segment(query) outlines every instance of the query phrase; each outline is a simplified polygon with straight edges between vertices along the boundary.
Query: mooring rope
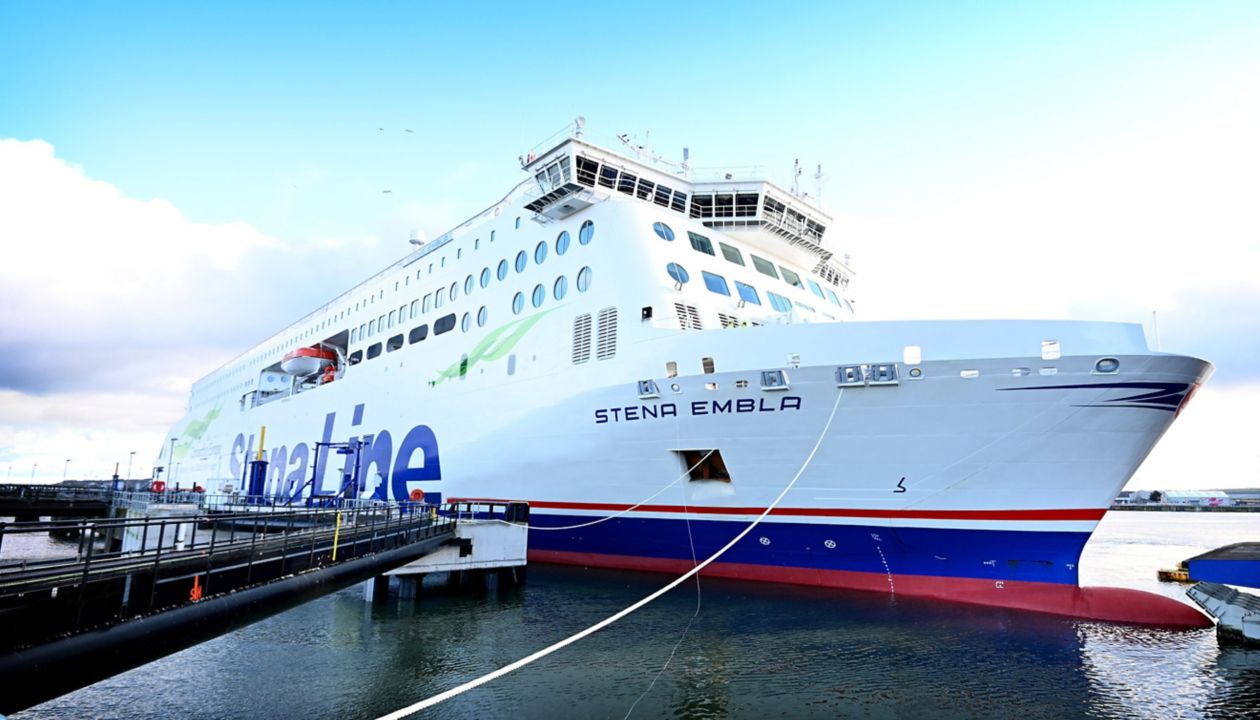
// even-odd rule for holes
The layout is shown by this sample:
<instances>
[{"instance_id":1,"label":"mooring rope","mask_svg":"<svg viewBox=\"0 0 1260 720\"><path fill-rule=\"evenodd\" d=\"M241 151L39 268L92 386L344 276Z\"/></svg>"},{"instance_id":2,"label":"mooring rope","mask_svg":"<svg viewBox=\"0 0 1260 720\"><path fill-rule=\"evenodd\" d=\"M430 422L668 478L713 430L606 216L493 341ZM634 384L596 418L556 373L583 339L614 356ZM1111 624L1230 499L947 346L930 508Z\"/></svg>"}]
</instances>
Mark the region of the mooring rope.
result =
<instances>
[{"instance_id":1,"label":"mooring rope","mask_svg":"<svg viewBox=\"0 0 1260 720\"><path fill-rule=\"evenodd\" d=\"M691 472L700 466L715 450L711 449L694 465L687 469L685 473L650 496L639 502L615 513L589 522L574 525L557 527L529 525L530 531L554 531L578 529L596 525L629 513L654 499L685 478L690 477Z\"/></svg>"},{"instance_id":2,"label":"mooring rope","mask_svg":"<svg viewBox=\"0 0 1260 720\"><path fill-rule=\"evenodd\" d=\"M772 502L744 529L715 553L686 573L658 590L616 613L560 641L505 666L448 690L381 717L377 720L399 720L464 693L530 664L586 637L620 620L672 590L710 565L746 536L767 517L792 488L812 461L828 432L843 394L841 387L826 423L815 444L797 473Z\"/></svg>"}]
</instances>

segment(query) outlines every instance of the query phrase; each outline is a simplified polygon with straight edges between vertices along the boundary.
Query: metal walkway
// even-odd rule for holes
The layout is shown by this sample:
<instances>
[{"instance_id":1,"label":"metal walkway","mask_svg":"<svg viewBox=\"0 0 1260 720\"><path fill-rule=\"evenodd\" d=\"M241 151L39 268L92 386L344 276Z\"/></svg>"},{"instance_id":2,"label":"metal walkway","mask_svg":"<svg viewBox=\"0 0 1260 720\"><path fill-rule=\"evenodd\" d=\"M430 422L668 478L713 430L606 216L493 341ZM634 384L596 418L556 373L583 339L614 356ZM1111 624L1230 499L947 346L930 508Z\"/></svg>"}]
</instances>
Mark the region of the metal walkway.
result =
<instances>
[{"instance_id":1,"label":"metal walkway","mask_svg":"<svg viewBox=\"0 0 1260 720\"><path fill-rule=\"evenodd\" d=\"M0 523L0 639L0 674L8 688L0 697L0 714L22 709L304 602L409 563L455 540L456 520L420 504L343 503L343 508L287 508L241 502L230 506L219 504L214 514L192 506L187 515L127 519ZM4 560L5 546L16 546L15 536L82 532L74 557L37 560Z\"/></svg>"}]
</instances>

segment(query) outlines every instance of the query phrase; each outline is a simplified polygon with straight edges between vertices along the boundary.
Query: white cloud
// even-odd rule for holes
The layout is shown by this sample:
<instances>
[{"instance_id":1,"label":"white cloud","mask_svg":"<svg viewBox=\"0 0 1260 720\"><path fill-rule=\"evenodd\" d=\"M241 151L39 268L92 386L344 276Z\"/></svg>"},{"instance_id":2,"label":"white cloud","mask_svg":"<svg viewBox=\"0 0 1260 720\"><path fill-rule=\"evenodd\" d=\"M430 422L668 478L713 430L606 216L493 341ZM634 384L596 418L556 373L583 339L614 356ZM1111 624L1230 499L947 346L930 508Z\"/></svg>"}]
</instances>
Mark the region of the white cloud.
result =
<instances>
[{"instance_id":1,"label":"white cloud","mask_svg":"<svg viewBox=\"0 0 1260 720\"><path fill-rule=\"evenodd\" d=\"M164 432L182 413L192 381L387 264L401 249L383 248L375 236L334 237L303 247L276 240L245 223L206 224L193 222L165 200L137 200L58 158L49 143L6 139L0 141L0 243L6 258L0 265L0 463L28 479L31 465L38 462L37 479L59 479L66 456L72 458L71 471L112 472L112 457L137 450L137 468L155 454Z\"/></svg>"}]
</instances>

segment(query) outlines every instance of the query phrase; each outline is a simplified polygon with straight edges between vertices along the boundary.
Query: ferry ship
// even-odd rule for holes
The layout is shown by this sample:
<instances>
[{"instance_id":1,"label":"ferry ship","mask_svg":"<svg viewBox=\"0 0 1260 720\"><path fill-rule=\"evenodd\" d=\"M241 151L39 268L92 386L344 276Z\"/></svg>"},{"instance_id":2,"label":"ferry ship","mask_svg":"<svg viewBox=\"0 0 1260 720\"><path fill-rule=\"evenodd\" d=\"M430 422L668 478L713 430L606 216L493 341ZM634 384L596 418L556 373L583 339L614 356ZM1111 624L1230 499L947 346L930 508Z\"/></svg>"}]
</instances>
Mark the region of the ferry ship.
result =
<instances>
[{"instance_id":1,"label":"ferry ship","mask_svg":"<svg viewBox=\"0 0 1260 720\"><path fill-rule=\"evenodd\" d=\"M920 596L1114 621L1201 626L1202 615L1175 600L1133 590L1077 587L1081 551L1113 499L1213 368L1202 359L1151 351L1139 325L1101 322L989 321L864 322L855 319L849 290L854 273L829 229L833 220L814 199L761 178L668 164L632 145L618 152L587 141L580 122L518 160L527 177L501 200L431 243L417 244L404 257L193 384L187 415L170 430L160 458L180 485L303 501L311 497L440 502L461 498L523 499L531 503L530 560L676 573L686 571L746 528L790 486L765 519L707 569L705 575Z\"/></svg>"}]
</instances>

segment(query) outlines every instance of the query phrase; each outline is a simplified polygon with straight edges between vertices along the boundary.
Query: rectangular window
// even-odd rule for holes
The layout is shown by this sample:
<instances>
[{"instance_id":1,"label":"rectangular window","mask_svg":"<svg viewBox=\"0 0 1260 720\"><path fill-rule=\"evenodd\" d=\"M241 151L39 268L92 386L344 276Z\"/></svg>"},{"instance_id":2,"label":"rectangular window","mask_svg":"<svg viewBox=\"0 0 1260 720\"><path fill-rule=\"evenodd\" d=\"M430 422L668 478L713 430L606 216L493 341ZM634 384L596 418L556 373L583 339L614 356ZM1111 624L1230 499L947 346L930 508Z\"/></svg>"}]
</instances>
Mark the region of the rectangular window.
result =
<instances>
[{"instance_id":1,"label":"rectangular window","mask_svg":"<svg viewBox=\"0 0 1260 720\"><path fill-rule=\"evenodd\" d=\"M833 291L829 289L826 289L826 293L830 302L838 307L842 307L837 297Z\"/></svg>"},{"instance_id":2,"label":"rectangular window","mask_svg":"<svg viewBox=\"0 0 1260 720\"><path fill-rule=\"evenodd\" d=\"M724 243L718 242L724 258L728 261L741 266L746 266L740 250Z\"/></svg>"},{"instance_id":3,"label":"rectangular window","mask_svg":"<svg viewBox=\"0 0 1260 720\"><path fill-rule=\"evenodd\" d=\"M758 294L755 288L739 281L735 281L735 285L740 298L745 301L757 305L762 305Z\"/></svg>"},{"instance_id":4,"label":"rectangular window","mask_svg":"<svg viewBox=\"0 0 1260 720\"><path fill-rule=\"evenodd\" d=\"M402 348L404 344L404 337L401 333L390 338L387 342L387 351L391 352Z\"/></svg>"},{"instance_id":5,"label":"rectangular window","mask_svg":"<svg viewBox=\"0 0 1260 720\"><path fill-rule=\"evenodd\" d=\"M392 328L395 323L396 311L391 310L388 315L388 323L387 327Z\"/></svg>"},{"instance_id":6,"label":"rectangular window","mask_svg":"<svg viewBox=\"0 0 1260 720\"><path fill-rule=\"evenodd\" d=\"M616 187L619 171L615 168L605 165L600 169L599 178L599 184L605 187L611 188Z\"/></svg>"},{"instance_id":7,"label":"rectangular window","mask_svg":"<svg viewBox=\"0 0 1260 720\"><path fill-rule=\"evenodd\" d=\"M413 344L424 340L427 336L428 332L428 328L427 324L423 324L412 329L409 334L409 343Z\"/></svg>"},{"instance_id":8,"label":"rectangular window","mask_svg":"<svg viewBox=\"0 0 1260 720\"><path fill-rule=\"evenodd\" d=\"M419 308L419 299L412 301L410 305L409 312L410 319L413 319L417 317Z\"/></svg>"},{"instance_id":9,"label":"rectangular window","mask_svg":"<svg viewBox=\"0 0 1260 720\"><path fill-rule=\"evenodd\" d=\"M807 279L807 281L811 291L820 299L825 301L826 299L821 288L815 281L811 279Z\"/></svg>"},{"instance_id":10,"label":"rectangular window","mask_svg":"<svg viewBox=\"0 0 1260 720\"><path fill-rule=\"evenodd\" d=\"M701 272L706 286L712 292L730 297L729 289L725 279L721 276L704 271Z\"/></svg>"},{"instance_id":11,"label":"rectangular window","mask_svg":"<svg viewBox=\"0 0 1260 720\"><path fill-rule=\"evenodd\" d=\"M431 305L432 295L427 293L423 298L422 303L422 312L427 313L431 309Z\"/></svg>"},{"instance_id":12,"label":"rectangular window","mask_svg":"<svg viewBox=\"0 0 1260 720\"><path fill-rule=\"evenodd\" d=\"M750 254L755 268L759 272L775 279L780 279L774 265L768 261L755 255Z\"/></svg>"},{"instance_id":13,"label":"rectangular window","mask_svg":"<svg viewBox=\"0 0 1260 720\"><path fill-rule=\"evenodd\" d=\"M812 306L799 302L795 303L798 308L805 310L809 312L817 312Z\"/></svg>"},{"instance_id":14,"label":"rectangular window","mask_svg":"<svg viewBox=\"0 0 1260 720\"><path fill-rule=\"evenodd\" d=\"M670 207L671 189L664 186L658 185L656 189L654 200L655 204L665 207Z\"/></svg>"},{"instance_id":15,"label":"rectangular window","mask_svg":"<svg viewBox=\"0 0 1260 720\"><path fill-rule=\"evenodd\" d=\"M798 274L793 271L783 267L784 266L779 266L784 281L790 285L804 290L804 286Z\"/></svg>"},{"instance_id":16,"label":"rectangular window","mask_svg":"<svg viewBox=\"0 0 1260 720\"><path fill-rule=\"evenodd\" d=\"M772 291L766 291L772 307L779 312L790 312L792 308L791 301L784 297Z\"/></svg>"},{"instance_id":17,"label":"rectangular window","mask_svg":"<svg viewBox=\"0 0 1260 720\"><path fill-rule=\"evenodd\" d=\"M434 309L439 308L442 306L444 298L444 292L440 290L435 293Z\"/></svg>"},{"instance_id":18,"label":"rectangular window","mask_svg":"<svg viewBox=\"0 0 1260 720\"><path fill-rule=\"evenodd\" d=\"M681 213L685 212L687 204L687 196L684 192L675 191L672 197L670 205L671 209Z\"/></svg>"},{"instance_id":19,"label":"rectangular window","mask_svg":"<svg viewBox=\"0 0 1260 720\"><path fill-rule=\"evenodd\" d=\"M359 327L359 340L361 341L365 340L368 336L367 331L367 325L362 323Z\"/></svg>"},{"instance_id":20,"label":"rectangular window","mask_svg":"<svg viewBox=\"0 0 1260 720\"><path fill-rule=\"evenodd\" d=\"M371 320L368 324L368 335L369 337L374 335L376 331L376 320Z\"/></svg>"},{"instance_id":21,"label":"rectangular window","mask_svg":"<svg viewBox=\"0 0 1260 720\"><path fill-rule=\"evenodd\" d=\"M440 318L434 322L433 331L435 336L449 331L454 328L456 321L456 314L449 314Z\"/></svg>"},{"instance_id":22,"label":"rectangular window","mask_svg":"<svg viewBox=\"0 0 1260 720\"><path fill-rule=\"evenodd\" d=\"M382 347L381 343L375 343L368 347L367 352L367 358L372 359L378 357L382 351Z\"/></svg>"},{"instance_id":23,"label":"rectangular window","mask_svg":"<svg viewBox=\"0 0 1260 720\"><path fill-rule=\"evenodd\" d=\"M693 249L712 256L716 256L711 240L704 236L688 231L688 235Z\"/></svg>"},{"instance_id":24,"label":"rectangular window","mask_svg":"<svg viewBox=\"0 0 1260 720\"><path fill-rule=\"evenodd\" d=\"M357 328L352 328L351 333L350 342L353 343L357 341L357 335L358 331Z\"/></svg>"},{"instance_id":25,"label":"rectangular window","mask_svg":"<svg viewBox=\"0 0 1260 720\"><path fill-rule=\"evenodd\" d=\"M618 185L618 191L628 195L633 195L638 178L634 175L623 172L620 177Z\"/></svg>"},{"instance_id":26,"label":"rectangular window","mask_svg":"<svg viewBox=\"0 0 1260 720\"><path fill-rule=\"evenodd\" d=\"M641 178L638 183L636 195L639 199L650 200L655 190L655 183Z\"/></svg>"}]
</instances>

